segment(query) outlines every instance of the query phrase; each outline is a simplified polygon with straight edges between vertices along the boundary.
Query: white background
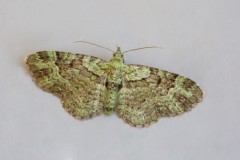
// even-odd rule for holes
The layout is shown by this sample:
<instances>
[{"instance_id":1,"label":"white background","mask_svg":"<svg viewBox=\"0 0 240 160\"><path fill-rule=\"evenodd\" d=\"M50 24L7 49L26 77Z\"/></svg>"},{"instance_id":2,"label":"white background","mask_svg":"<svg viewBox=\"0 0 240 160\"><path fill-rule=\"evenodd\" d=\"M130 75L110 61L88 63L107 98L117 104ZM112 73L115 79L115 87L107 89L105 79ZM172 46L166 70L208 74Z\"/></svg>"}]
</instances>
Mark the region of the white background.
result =
<instances>
[{"instance_id":1,"label":"white background","mask_svg":"<svg viewBox=\"0 0 240 160\"><path fill-rule=\"evenodd\" d=\"M78 160L82 159L97 160L103 159L108 160L141 160L145 159L158 160L240 160L239 150L240 146L240 72L240 20L240 0L234 0L83 0L0 0L0 160ZM202 103L197 106L193 111L178 117L166 119L162 119L157 123L147 128L140 129L131 127L115 115L109 116L102 115L86 121L77 121L64 111L58 99L54 96L39 89L32 81L24 65L24 58L29 54L41 50L55 50L68 51L88 54L100 57L107 60L111 59L112 53L106 50L85 44L72 43L77 40L87 40L110 48L115 50L116 44L120 44L123 50L152 45L160 45L165 49L151 49L134 52L125 55L125 63L143 64L181 74L191 78L198 83L205 92L205 96Z\"/></svg>"}]
</instances>

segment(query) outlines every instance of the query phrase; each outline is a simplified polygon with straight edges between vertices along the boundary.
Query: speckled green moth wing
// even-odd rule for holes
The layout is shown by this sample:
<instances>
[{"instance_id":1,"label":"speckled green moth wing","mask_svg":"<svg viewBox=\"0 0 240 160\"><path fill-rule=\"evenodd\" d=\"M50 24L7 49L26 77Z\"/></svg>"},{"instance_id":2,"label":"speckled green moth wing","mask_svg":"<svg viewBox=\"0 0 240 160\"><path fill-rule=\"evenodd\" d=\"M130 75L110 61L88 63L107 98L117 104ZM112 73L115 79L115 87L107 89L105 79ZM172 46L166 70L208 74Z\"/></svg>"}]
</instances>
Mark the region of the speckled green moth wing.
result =
<instances>
[{"instance_id":1,"label":"speckled green moth wing","mask_svg":"<svg viewBox=\"0 0 240 160\"><path fill-rule=\"evenodd\" d=\"M196 104L201 101L203 95L202 91L196 83L190 79L183 76L147 66L139 65L129 65L124 63L123 55L119 46L113 54L113 58L108 62L92 56L65 52L51 51L44 51L38 52L27 57L26 62L38 86L47 91L52 93L60 98L63 104L64 109L77 119L83 119L91 117L103 110L105 114L109 115L115 112L128 123L133 126L144 127L149 125L162 117L169 117L178 115L188 111Z\"/></svg>"},{"instance_id":2,"label":"speckled green moth wing","mask_svg":"<svg viewBox=\"0 0 240 160\"><path fill-rule=\"evenodd\" d=\"M51 93L57 96L61 99L64 109L73 116L78 119L83 119L91 117L101 111L104 104L104 98L106 90L105 86L106 80L106 74L101 70L99 66L105 62L105 61L95 57L81 54L77 54L65 52L51 51L40 51L27 57L26 62L29 68L29 70L32 74L38 86Z\"/></svg>"},{"instance_id":3,"label":"speckled green moth wing","mask_svg":"<svg viewBox=\"0 0 240 160\"><path fill-rule=\"evenodd\" d=\"M128 124L135 126L144 127L149 125L157 120L162 117L169 117L178 115L188 111L196 104L201 101L203 95L202 91L196 83L190 79L183 76L166 71L146 66L138 65L127 65L124 73L122 79L122 87L119 92L119 103L117 109L117 114L125 120Z\"/></svg>"}]
</instances>

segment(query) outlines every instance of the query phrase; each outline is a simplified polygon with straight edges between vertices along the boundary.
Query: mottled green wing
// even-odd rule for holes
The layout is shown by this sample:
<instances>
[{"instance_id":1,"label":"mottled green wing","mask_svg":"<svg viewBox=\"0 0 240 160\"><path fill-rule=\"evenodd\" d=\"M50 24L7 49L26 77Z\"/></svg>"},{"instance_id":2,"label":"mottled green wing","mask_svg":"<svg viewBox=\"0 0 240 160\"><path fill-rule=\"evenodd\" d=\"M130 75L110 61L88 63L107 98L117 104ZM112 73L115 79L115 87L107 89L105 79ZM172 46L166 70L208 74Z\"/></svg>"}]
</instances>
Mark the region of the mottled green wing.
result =
<instances>
[{"instance_id":1,"label":"mottled green wing","mask_svg":"<svg viewBox=\"0 0 240 160\"><path fill-rule=\"evenodd\" d=\"M134 126L144 127L149 125L153 122L155 122L161 117L166 117L175 116L191 110L195 104L201 101L203 94L202 90L199 87L195 82L185 77L176 74L150 67L137 65L129 65L125 70L125 76L123 76L122 87L119 93L119 104L117 108L118 115L122 118L128 123Z\"/></svg>"},{"instance_id":2,"label":"mottled green wing","mask_svg":"<svg viewBox=\"0 0 240 160\"><path fill-rule=\"evenodd\" d=\"M78 119L82 119L91 117L97 113L101 111L104 104L104 98L106 90L105 85L106 77L100 66L106 62L98 58L86 55L76 54L64 52L52 51L42 51L31 55L26 58L26 63L29 67L29 69L38 86L51 93L52 93L60 98L63 104L64 109L73 116Z\"/></svg>"}]
</instances>

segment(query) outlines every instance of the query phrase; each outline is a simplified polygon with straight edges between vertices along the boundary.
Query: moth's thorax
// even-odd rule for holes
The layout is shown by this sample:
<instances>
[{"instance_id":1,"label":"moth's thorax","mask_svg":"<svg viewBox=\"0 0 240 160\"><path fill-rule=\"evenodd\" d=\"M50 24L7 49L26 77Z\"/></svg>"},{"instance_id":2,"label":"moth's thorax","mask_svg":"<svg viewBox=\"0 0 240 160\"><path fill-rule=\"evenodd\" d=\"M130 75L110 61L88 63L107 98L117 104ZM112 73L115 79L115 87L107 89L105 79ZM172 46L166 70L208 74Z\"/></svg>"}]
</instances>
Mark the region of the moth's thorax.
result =
<instances>
[{"instance_id":1,"label":"moth's thorax","mask_svg":"<svg viewBox=\"0 0 240 160\"><path fill-rule=\"evenodd\" d=\"M125 64L124 65L123 60L119 59L114 59L114 58L109 62L108 63L108 76L107 81L110 83L120 84L121 83L122 71L123 68Z\"/></svg>"},{"instance_id":2,"label":"moth's thorax","mask_svg":"<svg viewBox=\"0 0 240 160\"><path fill-rule=\"evenodd\" d=\"M123 57L123 53L121 51L119 47L118 47L117 51L113 54L113 58L108 62L108 76L107 81L110 83L119 84L121 83L122 71L123 67L125 66Z\"/></svg>"}]
</instances>

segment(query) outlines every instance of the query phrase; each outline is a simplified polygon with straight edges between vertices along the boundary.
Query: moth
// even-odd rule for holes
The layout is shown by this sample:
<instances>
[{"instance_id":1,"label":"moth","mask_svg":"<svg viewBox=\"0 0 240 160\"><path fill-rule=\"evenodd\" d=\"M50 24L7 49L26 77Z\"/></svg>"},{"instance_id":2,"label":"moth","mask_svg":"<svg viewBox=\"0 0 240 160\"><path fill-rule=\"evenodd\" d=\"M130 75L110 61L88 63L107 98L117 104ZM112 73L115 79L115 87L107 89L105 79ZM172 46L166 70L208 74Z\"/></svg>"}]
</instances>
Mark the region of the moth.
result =
<instances>
[{"instance_id":1,"label":"moth","mask_svg":"<svg viewBox=\"0 0 240 160\"><path fill-rule=\"evenodd\" d=\"M160 118L176 116L191 110L203 97L203 93L199 86L192 80L186 77L177 74L151 67L142 65L125 64L123 55L119 46L113 54L112 58L109 62L93 56L87 55L56 51L42 51L29 55L26 59L26 63L32 76L39 87L55 95L60 98L64 109L71 115L78 119L87 119L96 115L103 111L107 116L114 112L127 123L136 127L145 127L155 122Z\"/></svg>"}]
</instances>

